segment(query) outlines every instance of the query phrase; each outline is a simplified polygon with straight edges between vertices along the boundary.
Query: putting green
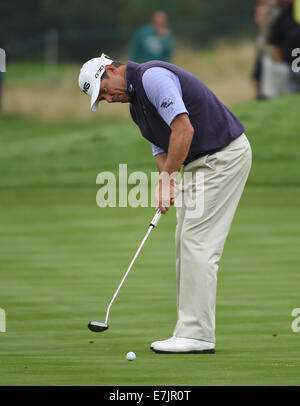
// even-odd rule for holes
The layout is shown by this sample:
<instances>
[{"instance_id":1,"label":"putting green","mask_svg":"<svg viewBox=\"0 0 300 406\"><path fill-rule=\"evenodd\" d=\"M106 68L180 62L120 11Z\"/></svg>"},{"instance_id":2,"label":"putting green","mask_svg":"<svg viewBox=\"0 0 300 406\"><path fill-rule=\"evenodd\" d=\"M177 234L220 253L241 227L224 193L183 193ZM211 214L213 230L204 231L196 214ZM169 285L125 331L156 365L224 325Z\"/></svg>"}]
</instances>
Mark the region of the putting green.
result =
<instances>
[{"instance_id":1,"label":"putting green","mask_svg":"<svg viewBox=\"0 0 300 406\"><path fill-rule=\"evenodd\" d=\"M152 341L169 337L176 321L176 290L174 257L175 208L163 217L149 238L111 309L109 330L98 334L89 331L87 325L90 320L104 320L106 308L146 231L153 214L154 208L98 208L95 198L99 185L95 184L97 174L104 170L117 172L119 163L128 163L128 172L146 169L147 173L154 169L151 148L130 122L101 122L97 124L43 123L14 118L0 119L1 130L0 175L1 179L0 216L0 307L6 311L6 333L0 333L0 385L299 385L300 334L292 331L292 310L300 307L299 245L300 241L299 222L300 189L298 159L300 141L297 127L299 98L295 96L271 102L254 102L233 109L247 126L247 133L253 148L253 168L229 235L219 270L217 302L216 355L158 355L149 350ZM138 356L134 362L127 362L126 355L131 350Z\"/></svg>"}]
</instances>

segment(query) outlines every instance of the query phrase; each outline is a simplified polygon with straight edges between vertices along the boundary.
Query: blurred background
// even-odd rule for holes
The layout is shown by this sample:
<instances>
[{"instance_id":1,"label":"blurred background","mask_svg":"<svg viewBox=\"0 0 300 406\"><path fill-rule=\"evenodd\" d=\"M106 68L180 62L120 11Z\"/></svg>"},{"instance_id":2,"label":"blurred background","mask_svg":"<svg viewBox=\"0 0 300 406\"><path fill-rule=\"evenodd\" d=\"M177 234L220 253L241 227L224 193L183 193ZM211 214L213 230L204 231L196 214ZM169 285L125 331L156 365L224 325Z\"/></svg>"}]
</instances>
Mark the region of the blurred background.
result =
<instances>
[{"instance_id":1,"label":"blurred background","mask_svg":"<svg viewBox=\"0 0 300 406\"><path fill-rule=\"evenodd\" d=\"M135 41L141 27L151 24L151 18L155 10L161 10L162 1L114 0L109 1L97 0L78 1L38 0L21 1L1 2L0 46L6 50L6 73L2 75L2 114L15 114L42 119L57 119L96 120L100 117L89 113L87 100L77 90L77 78L80 67L86 60L105 52L114 59L125 63L129 59L138 59ZM252 99L255 94L250 78L256 53L255 39L257 34L257 26L254 20L255 1L242 2L238 0L229 0L225 3L217 0L205 1L188 0L184 2L167 0L162 5L168 19L168 28L173 41L166 56L168 60L196 74L215 91L225 103L234 104ZM105 116L128 118L127 107L122 106L112 109L105 105Z\"/></svg>"},{"instance_id":2,"label":"blurred background","mask_svg":"<svg viewBox=\"0 0 300 406\"><path fill-rule=\"evenodd\" d=\"M28 0L0 1L0 47L6 51L6 72L0 73L0 306L7 314L7 333L0 333L1 385L135 385L299 385L299 336L290 329L292 309L299 308L300 181L299 176L299 73L291 70L291 50L300 48L300 0L293 0L164 0ZM86 327L88 320L100 318L144 234L144 229L153 216L152 207L99 208L96 204L97 174L109 170L118 176L119 163L128 163L128 173L143 171L149 175L156 170L150 144L144 140L129 116L128 105L103 103L97 113L90 112L90 99L78 88L78 76L81 64L103 52L124 63L129 59L141 62L151 59L168 60L193 73L203 80L243 123L253 151L253 166L227 241L218 276L217 323L218 355L213 363L208 359L188 358L185 363L177 357L158 363L148 349L148 342L169 337L176 320L174 236L176 219L174 207L165 216L144 249L112 310L112 329L100 338L91 335ZM124 354L130 350L139 355L133 369L124 364Z\"/></svg>"},{"instance_id":3,"label":"blurred background","mask_svg":"<svg viewBox=\"0 0 300 406\"><path fill-rule=\"evenodd\" d=\"M277 37L271 32L277 18L294 0L255 0L244 2L237 0L229 0L225 2L188 0L184 2L165 0L162 6L161 1L115 0L88 0L84 4L80 1L36 0L23 1L17 0L13 2L1 2L0 46L6 50L7 72L1 76L2 99L2 112L47 119L60 119L95 120L99 118L88 111L86 100L78 95L77 78L80 65L87 60L104 52L114 59L125 63L129 59L141 62L152 59L168 60L199 76L221 99L226 104L236 104L255 98L277 97L282 91L273 91L279 79L274 78L274 67L271 61L280 58L275 45L284 46L282 30L288 31L295 27L291 21L276 28ZM112 109L106 106L104 116L128 118L127 108L122 106ZM260 88L264 65L269 79L265 95ZM295 3L293 14L296 25L299 12ZM293 45L299 41L299 31Z\"/></svg>"}]
</instances>

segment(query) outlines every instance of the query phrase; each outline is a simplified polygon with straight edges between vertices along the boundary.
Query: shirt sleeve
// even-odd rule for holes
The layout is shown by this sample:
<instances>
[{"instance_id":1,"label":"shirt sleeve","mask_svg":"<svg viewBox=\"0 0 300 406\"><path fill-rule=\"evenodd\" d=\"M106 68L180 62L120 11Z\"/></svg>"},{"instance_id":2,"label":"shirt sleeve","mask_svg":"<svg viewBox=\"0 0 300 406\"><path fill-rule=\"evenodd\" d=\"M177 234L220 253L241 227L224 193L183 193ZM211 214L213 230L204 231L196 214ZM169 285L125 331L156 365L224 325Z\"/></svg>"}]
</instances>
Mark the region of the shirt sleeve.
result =
<instances>
[{"instance_id":1,"label":"shirt sleeve","mask_svg":"<svg viewBox=\"0 0 300 406\"><path fill-rule=\"evenodd\" d=\"M154 144L152 144L152 152L153 156L155 156L161 153L162 153L166 152L161 148L157 146Z\"/></svg>"},{"instance_id":2,"label":"shirt sleeve","mask_svg":"<svg viewBox=\"0 0 300 406\"><path fill-rule=\"evenodd\" d=\"M154 67L147 70L143 75L142 80L145 92L148 98L164 121L170 126L176 116L183 113L188 113L182 98L182 91L178 76L169 70L161 67Z\"/></svg>"}]
</instances>

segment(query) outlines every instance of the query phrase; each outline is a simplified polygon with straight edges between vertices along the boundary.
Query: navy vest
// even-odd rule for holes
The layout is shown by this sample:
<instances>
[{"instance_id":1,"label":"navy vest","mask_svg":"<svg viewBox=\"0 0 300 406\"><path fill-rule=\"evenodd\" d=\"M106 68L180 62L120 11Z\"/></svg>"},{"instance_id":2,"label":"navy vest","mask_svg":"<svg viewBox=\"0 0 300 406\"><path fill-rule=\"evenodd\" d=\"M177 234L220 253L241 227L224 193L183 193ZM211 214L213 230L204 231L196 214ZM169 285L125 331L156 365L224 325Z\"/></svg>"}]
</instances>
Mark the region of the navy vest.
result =
<instances>
[{"instance_id":1,"label":"navy vest","mask_svg":"<svg viewBox=\"0 0 300 406\"><path fill-rule=\"evenodd\" d=\"M145 71L152 67L158 67L167 68L178 76L181 85L183 101L189 114L189 118L194 129L194 134L188 155L184 163L184 165L204 155L215 152L223 148L243 133L245 129L243 125L229 109L219 101L212 91L200 80L195 76L184 70L170 63L159 61L152 61L141 64L129 61L126 70L126 77L127 87L126 91L132 98L130 109L131 116L140 129L142 135L152 143L161 148L167 153L168 149L171 130L158 113L156 109L147 97L142 82L142 77Z\"/></svg>"}]
</instances>

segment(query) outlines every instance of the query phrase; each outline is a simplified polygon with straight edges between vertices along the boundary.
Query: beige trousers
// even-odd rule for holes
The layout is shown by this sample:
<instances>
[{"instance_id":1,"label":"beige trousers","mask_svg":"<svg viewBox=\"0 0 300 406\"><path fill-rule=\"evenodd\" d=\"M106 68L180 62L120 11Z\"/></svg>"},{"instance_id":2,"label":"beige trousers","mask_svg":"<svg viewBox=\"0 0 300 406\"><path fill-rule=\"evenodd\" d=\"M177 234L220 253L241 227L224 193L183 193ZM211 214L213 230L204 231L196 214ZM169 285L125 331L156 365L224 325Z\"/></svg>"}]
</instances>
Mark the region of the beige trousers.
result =
<instances>
[{"instance_id":1,"label":"beige trousers","mask_svg":"<svg viewBox=\"0 0 300 406\"><path fill-rule=\"evenodd\" d=\"M231 224L251 167L251 148L246 135L242 134L225 148L211 155L207 155L192 162L184 167L184 174L181 186L182 191L176 200L177 212L176 243L177 302L178 320L174 332L174 336L202 340L215 343L215 316L217 277L218 265Z\"/></svg>"},{"instance_id":2,"label":"beige trousers","mask_svg":"<svg viewBox=\"0 0 300 406\"><path fill-rule=\"evenodd\" d=\"M274 60L269 56L265 55L262 60L262 74L261 91L262 95L268 98L276 98L292 93L292 90L290 78L290 68L288 64L284 62L278 62Z\"/></svg>"}]
</instances>

